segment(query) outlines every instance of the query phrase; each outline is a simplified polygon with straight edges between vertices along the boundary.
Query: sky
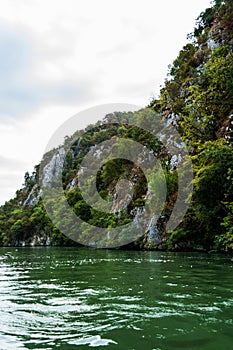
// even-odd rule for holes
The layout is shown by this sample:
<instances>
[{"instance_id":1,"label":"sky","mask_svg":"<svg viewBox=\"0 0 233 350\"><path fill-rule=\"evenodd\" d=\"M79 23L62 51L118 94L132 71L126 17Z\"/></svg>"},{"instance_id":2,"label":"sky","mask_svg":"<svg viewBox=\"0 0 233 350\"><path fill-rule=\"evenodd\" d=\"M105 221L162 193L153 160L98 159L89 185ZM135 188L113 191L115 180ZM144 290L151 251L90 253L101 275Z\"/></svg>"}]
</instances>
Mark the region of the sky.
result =
<instances>
[{"instance_id":1,"label":"sky","mask_svg":"<svg viewBox=\"0 0 233 350\"><path fill-rule=\"evenodd\" d=\"M194 30L195 20L201 12L211 5L209 0L140 0L0 0L0 164L0 205L14 196L17 189L21 188L26 170L32 172L35 165L39 163L49 140L60 125L77 113L88 108L107 103L126 103L146 107L153 97L157 97L167 75L168 65L172 63L187 42L186 35ZM83 124L89 124L86 119Z\"/></svg>"}]
</instances>

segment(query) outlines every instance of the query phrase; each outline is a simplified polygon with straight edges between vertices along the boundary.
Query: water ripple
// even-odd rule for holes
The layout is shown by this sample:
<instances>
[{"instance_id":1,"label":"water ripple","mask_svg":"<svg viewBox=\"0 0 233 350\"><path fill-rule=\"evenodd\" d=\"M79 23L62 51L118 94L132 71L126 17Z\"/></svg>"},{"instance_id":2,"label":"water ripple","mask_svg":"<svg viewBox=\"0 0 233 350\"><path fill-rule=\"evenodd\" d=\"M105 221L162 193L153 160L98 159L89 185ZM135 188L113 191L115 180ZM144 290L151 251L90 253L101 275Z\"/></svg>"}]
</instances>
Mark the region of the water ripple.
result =
<instances>
[{"instance_id":1,"label":"water ripple","mask_svg":"<svg viewBox=\"0 0 233 350\"><path fill-rule=\"evenodd\" d=\"M233 284L229 265L224 264L221 256L214 260L205 255L178 255L174 253L106 251L66 249L62 251L57 249L40 249L22 250L7 252L3 249L0 253L0 298L1 302L0 313L0 350L17 349L73 349L77 347L84 349L91 347L104 347L110 350L115 349L133 350L146 349L164 349L169 350L187 348L210 349L214 340L217 347L224 343L229 349L233 341L232 330L233 299L232 294ZM192 272L189 266L192 262Z\"/></svg>"}]
</instances>

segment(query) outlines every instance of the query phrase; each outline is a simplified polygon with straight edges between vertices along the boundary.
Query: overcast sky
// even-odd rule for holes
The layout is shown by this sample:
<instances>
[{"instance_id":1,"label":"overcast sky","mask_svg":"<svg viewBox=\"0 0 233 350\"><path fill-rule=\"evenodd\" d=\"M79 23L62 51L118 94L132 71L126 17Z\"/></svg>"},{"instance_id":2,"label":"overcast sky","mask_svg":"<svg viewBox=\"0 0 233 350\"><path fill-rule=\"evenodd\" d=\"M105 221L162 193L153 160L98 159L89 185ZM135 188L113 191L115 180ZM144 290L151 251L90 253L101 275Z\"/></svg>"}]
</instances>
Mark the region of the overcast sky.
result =
<instances>
[{"instance_id":1,"label":"overcast sky","mask_svg":"<svg viewBox=\"0 0 233 350\"><path fill-rule=\"evenodd\" d=\"M197 16L211 4L209 0L86 0L0 0L0 129L1 133L0 144L0 204L14 196L16 190L22 186L25 171L33 172L33 166L39 163L48 142L54 131L65 121L73 115L86 108L105 103L128 103L145 107L153 96L157 96L166 76L168 65L172 63L182 46L187 42L186 35L193 30Z\"/></svg>"}]
</instances>

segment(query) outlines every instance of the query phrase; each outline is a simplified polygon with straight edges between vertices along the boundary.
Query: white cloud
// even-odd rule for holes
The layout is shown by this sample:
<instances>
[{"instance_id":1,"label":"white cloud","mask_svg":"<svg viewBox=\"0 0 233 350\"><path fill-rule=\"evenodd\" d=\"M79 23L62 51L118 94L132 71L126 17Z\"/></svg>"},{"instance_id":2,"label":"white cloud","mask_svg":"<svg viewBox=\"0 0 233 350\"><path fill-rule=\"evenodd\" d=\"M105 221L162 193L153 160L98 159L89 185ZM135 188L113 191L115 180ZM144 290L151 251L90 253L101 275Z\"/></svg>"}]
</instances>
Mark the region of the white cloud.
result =
<instances>
[{"instance_id":1,"label":"white cloud","mask_svg":"<svg viewBox=\"0 0 233 350\"><path fill-rule=\"evenodd\" d=\"M152 95L157 95L166 75L168 64L172 63L179 51L186 42L186 34L192 31L195 24L195 19L209 4L209 0L166 0L162 1L148 0L141 1L125 0L100 0L96 1L86 0L1 0L0 27L0 47L1 51L0 66L1 79L0 96L0 156L19 161L17 168L19 172L32 171L33 165L39 162L50 136L61 123L79 111L97 104L117 102L128 103L144 106L148 104ZM12 196L12 191L19 187L23 177L21 173L14 177L7 186L5 179L10 173L10 167L5 162L2 166L0 187L2 187L0 203Z\"/></svg>"}]
</instances>

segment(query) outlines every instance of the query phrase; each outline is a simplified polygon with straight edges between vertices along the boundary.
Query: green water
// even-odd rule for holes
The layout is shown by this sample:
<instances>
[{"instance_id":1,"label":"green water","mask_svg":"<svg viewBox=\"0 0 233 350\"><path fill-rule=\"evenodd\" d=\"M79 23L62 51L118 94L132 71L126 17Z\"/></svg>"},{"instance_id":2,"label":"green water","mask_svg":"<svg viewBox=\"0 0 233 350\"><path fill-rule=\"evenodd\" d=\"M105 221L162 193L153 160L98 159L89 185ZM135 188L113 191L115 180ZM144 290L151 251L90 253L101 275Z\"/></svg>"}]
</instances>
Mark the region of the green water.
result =
<instances>
[{"instance_id":1,"label":"green water","mask_svg":"<svg viewBox=\"0 0 233 350\"><path fill-rule=\"evenodd\" d=\"M67 248L25 248L21 249L9 248L0 248L0 350L34 349L99 349L142 350L209 349L224 350L233 348L233 263L224 255L214 255L133 251L124 251L94 250Z\"/></svg>"}]
</instances>

